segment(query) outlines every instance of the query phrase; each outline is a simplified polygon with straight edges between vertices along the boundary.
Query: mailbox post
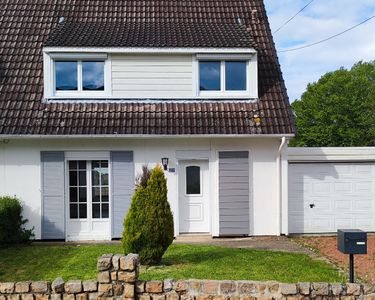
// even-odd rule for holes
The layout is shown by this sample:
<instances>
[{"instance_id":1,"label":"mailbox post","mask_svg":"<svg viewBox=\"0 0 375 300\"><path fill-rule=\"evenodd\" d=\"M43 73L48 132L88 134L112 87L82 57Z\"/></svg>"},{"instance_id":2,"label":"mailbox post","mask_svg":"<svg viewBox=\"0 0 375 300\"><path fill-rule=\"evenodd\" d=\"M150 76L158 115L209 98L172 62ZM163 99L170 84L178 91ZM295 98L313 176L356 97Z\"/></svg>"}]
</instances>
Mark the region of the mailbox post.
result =
<instances>
[{"instance_id":1,"label":"mailbox post","mask_svg":"<svg viewBox=\"0 0 375 300\"><path fill-rule=\"evenodd\" d=\"M367 233L361 230L355 229L343 229L338 231L337 240L338 250L345 254L349 254L349 278L351 283L354 283L354 254L367 254Z\"/></svg>"}]
</instances>

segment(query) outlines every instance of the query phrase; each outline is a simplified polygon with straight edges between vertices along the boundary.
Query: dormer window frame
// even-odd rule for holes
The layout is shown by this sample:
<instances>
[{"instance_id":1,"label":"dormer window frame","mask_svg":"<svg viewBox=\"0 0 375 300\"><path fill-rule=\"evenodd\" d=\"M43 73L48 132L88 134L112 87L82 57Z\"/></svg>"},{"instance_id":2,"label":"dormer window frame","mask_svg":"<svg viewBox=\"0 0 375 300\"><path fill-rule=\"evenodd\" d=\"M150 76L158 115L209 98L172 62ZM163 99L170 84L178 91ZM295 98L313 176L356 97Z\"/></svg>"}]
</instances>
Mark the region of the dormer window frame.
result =
<instances>
[{"instance_id":1,"label":"dormer window frame","mask_svg":"<svg viewBox=\"0 0 375 300\"><path fill-rule=\"evenodd\" d=\"M233 99L240 98L258 99L258 68L257 53L255 52L250 54L205 54L196 54L194 61L196 78L195 87L195 94L197 98L207 98L222 99L229 98ZM230 62L233 61L242 61L246 62L246 90L226 90L225 66L226 62ZM220 89L213 91L201 91L200 86L200 62L207 62L205 61L220 62Z\"/></svg>"},{"instance_id":2,"label":"dormer window frame","mask_svg":"<svg viewBox=\"0 0 375 300\"><path fill-rule=\"evenodd\" d=\"M71 53L58 52L54 53L44 53L44 99L101 99L109 98L111 95L111 59L110 54L104 53ZM83 62L104 62L104 90L97 91L95 90L83 90ZM71 62L77 62L77 90L56 90L56 62L64 62L62 61Z\"/></svg>"}]
</instances>

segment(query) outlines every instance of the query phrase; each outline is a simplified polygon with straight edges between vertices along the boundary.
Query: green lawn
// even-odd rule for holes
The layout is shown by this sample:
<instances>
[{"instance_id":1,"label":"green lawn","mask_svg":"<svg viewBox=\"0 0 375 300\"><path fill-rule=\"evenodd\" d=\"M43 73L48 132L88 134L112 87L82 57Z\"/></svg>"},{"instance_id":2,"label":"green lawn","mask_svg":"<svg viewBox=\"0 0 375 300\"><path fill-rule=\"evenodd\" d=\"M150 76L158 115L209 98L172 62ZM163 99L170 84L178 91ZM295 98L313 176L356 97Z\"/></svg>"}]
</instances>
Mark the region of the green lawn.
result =
<instances>
[{"instance_id":1,"label":"green lawn","mask_svg":"<svg viewBox=\"0 0 375 300\"><path fill-rule=\"evenodd\" d=\"M146 269L142 268L140 279L163 279L168 278L181 279L185 278L206 279L259 280L274 280L284 282L311 281L319 281L340 282L345 279L331 266L323 262L312 260L308 255L245 249L235 249L212 246L172 245L164 256L163 265ZM15 247L0 250L0 281L41 280L52 280L61 275L65 280L72 279L91 279L96 277L96 260L103 253L122 253L121 245L95 245L65 246L31 245L33 246Z\"/></svg>"}]
</instances>

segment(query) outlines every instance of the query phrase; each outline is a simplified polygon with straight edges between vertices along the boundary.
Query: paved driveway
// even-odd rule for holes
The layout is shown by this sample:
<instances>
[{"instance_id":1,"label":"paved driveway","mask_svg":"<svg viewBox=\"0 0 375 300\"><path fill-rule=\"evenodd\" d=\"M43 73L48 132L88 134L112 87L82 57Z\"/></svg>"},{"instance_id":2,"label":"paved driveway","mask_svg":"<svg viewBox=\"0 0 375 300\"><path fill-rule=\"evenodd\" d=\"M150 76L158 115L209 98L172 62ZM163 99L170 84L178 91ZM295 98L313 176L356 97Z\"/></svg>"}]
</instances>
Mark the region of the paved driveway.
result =
<instances>
[{"instance_id":1,"label":"paved driveway","mask_svg":"<svg viewBox=\"0 0 375 300\"><path fill-rule=\"evenodd\" d=\"M213 238L207 235L179 235L173 243L182 244L192 244L211 245L227 247L242 248L246 248L268 250L289 252L298 253L304 253L312 256L316 256L314 252L306 248L295 242L291 239L286 237L255 237L233 238Z\"/></svg>"}]
</instances>

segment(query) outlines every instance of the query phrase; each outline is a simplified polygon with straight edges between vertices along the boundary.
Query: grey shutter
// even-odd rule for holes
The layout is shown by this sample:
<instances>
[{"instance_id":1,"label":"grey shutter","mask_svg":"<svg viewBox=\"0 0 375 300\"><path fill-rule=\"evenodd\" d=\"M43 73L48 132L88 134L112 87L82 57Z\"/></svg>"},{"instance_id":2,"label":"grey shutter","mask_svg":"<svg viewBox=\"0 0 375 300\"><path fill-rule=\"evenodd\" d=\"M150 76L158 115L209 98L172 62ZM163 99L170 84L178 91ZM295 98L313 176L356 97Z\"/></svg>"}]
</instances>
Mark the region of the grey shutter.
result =
<instances>
[{"instance_id":1,"label":"grey shutter","mask_svg":"<svg viewBox=\"0 0 375 300\"><path fill-rule=\"evenodd\" d=\"M42 192L42 239L65 239L65 205L64 188L65 182L64 159L64 152L54 152L41 152Z\"/></svg>"},{"instance_id":2,"label":"grey shutter","mask_svg":"<svg viewBox=\"0 0 375 300\"><path fill-rule=\"evenodd\" d=\"M121 238L123 230L123 221L127 213L130 206L132 194L133 194L135 185L134 182L134 174L133 151L111 151L111 156L112 200L113 217L112 224L112 230L113 228L112 237L115 238Z\"/></svg>"},{"instance_id":3,"label":"grey shutter","mask_svg":"<svg viewBox=\"0 0 375 300\"><path fill-rule=\"evenodd\" d=\"M249 235L250 231L249 212L250 208L249 189L249 155L248 151L233 151L229 152L219 152L219 234L223 236L228 235Z\"/></svg>"}]
</instances>

